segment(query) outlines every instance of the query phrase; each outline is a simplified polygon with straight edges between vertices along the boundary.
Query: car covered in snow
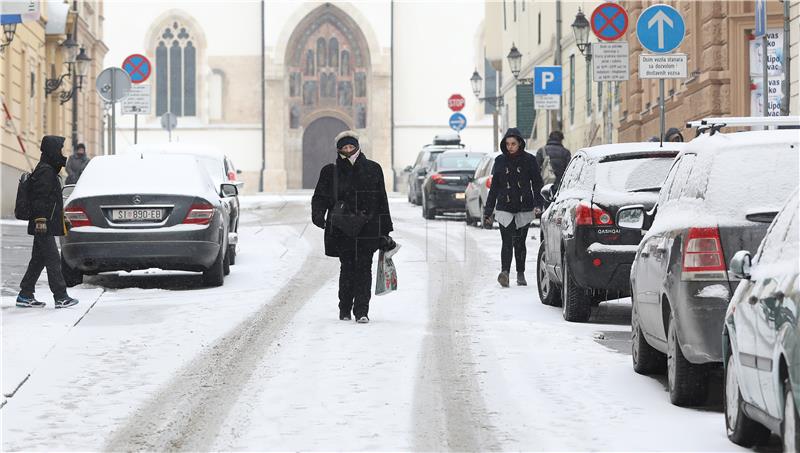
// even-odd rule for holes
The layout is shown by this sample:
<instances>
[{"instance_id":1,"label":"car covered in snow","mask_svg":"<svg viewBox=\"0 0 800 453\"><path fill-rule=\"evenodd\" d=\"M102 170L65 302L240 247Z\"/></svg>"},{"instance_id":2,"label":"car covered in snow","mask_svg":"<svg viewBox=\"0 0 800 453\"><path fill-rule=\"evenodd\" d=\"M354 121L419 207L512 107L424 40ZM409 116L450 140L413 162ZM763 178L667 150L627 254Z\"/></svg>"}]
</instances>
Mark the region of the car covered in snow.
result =
<instances>
[{"instance_id":1,"label":"car covered in snow","mask_svg":"<svg viewBox=\"0 0 800 453\"><path fill-rule=\"evenodd\" d=\"M479 164L473 176L472 181L468 183L465 190L466 212L465 220L468 225L482 226L483 211L488 195L491 186L493 165L497 154L493 153L488 153L483 158Z\"/></svg>"},{"instance_id":2,"label":"car covered in snow","mask_svg":"<svg viewBox=\"0 0 800 453\"><path fill-rule=\"evenodd\" d=\"M725 313L732 293L739 280L726 269L727 259L740 250L755 251L783 203L798 186L800 134L791 130L753 131L715 134L713 130L692 140L676 159L652 209L640 206L624 207L617 212L618 226L644 232L630 275L632 306L632 353L634 370L642 375L666 372L671 403L682 406L702 404L706 400L710 370L721 365L723 359L721 335Z\"/></svg>"},{"instance_id":3,"label":"car covered in snow","mask_svg":"<svg viewBox=\"0 0 800 453\"><path fill-rule=\"evenodd\" d=\"M410 203L417 205L422 205L422 185L437 157L442 153L449 150L461 150L465 149L465 145L460 142L460 137L456 132L440 134L435 136L432 144L425 145L419 153L413 165L406 167L405 172L408 173L408 191L407 196Z\"/></svg>"},{"instance_id":4,"label":"car covered in snow","mask_svg":"<svg viewBox=\"0 0 800 453\"><path fill-rule=\"evenodd\" d=\"M773 431L781 436L785 451L797 451L800 446L800 419L797 414L800 401L800 333L798 329L798 316L800 308L800 200L796 190L771 225L757 252L752 257L748 250L738 251L731 260L730 271L737 278L741 279L732 297L726 313L723 335L723 358L725 365L725 408L727 435L734 442L747 447L765 442Z\"/></svg>"},{"instance_id":5,"label":"car covered in snow","mask_svg":"<svg viewBox=\"0 0 800 453\"><path fill-rule=\"evenodd\" d=\"M561 306L564 319L573 322L584 322L589 319L592 306L610 298L627 295L629 287L629 273L641 236L638 231L622 230L615 222L615 215L620 207L634 204L648 208L653 206L664 179L677 154L683 147L683 143L665 143L663 148L656 142L603 145L581 149L574 154L557 189L550 183L540 190L549 205L541 216L537 279L540 301L546 305Z\"/></svg>"},{"instance_id":6,"label":"car covered in snow","mask_svg":"<svg viewBox=\"0 0 800 453\"><path fill-rule=\"evenodd\" d=\"M451 150L439 154L431 168L422 185L422 214L425 219L433 219L437 215L445 213L464 213L466 208L465 197L465 191L468 183L472 181L478 165L487 153L459 150Z\"/></svg>"},{"instance_id":7,"label":"car covered in snow","mask_svg":"<svg viewBox=\"0 0 800 453\"><path fill-rule=\"evenodd\" d=\"M81 283L84 274L153 268L202 272L205 285L220 286L229 270L229 216L220 195L231 196L238 194L237 186L229 183L215 184L196 157L187 155L144 154L99 156L92 159L68 198L64 210L69 232L62 239L62 270L69 285Z\"/></svg>"}]
</instances>

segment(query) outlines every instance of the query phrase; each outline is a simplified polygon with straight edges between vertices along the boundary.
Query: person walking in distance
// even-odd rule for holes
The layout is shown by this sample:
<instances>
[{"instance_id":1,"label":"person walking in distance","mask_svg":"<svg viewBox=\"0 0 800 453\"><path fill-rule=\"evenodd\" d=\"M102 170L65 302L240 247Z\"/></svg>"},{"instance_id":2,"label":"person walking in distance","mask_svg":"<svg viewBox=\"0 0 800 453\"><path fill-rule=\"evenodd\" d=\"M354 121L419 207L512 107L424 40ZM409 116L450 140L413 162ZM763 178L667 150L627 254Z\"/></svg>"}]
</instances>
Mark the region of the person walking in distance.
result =
<instances>
[{"instance_id":1,"label":"person walking in distance","mask_svg":"<svg viewBox=\"0 0 800 453\"><path fill-rule=\"evenodd\" d=\"M28 195L31 203L31 215L28 224L28 234L34 236L31 258L26 272L21 282L16 305L23 308L44 307L45 303L34 299L35 285L43 269L47 269L49 287L53 294L56 308L70 307L77 304L79 300L69 297L62 273L60 257L55 237L66 235L66 227L63 215L63 203L60 180L58 174L66 163L66 158L61 154L65 138L57 136L44 136L40 146L42 153L41 158L31 175Z\"/></svg>"},{"instance_id":2,"label":"person walking in distance","mask_svg":"<svg viewBox=\"0 0 800 453\"><path fill-rule=\"evenodd\" d=\"M322 168L312 199L312 223L318 227L324 229L324 239L325 255L340 259L339 298L339 320L351 320L351 312L358 323L368 323L369 304L371 296L371 272L373 256L378 249L391 251L396 245L389 234L393 229L382 168L378 163L368 159L360 149L357 133L345 130L335 138L337 156L336 161Z\"/></svg>"},{"instance_id":3,"label":"person walking in distance","mask_svg":"<svg viewBox=\"0 0 800 453\"><path fill-rule=\"evenodd\" d=\"M86 153L85 144L81 143L77 145L74 154L68 158L66 166L67 176L65 183L68 185L77 183L82 173L90 161Z\"/></svg>"},{"instance_id":4,"label":"person walking in distance","mask_svg":"<svg viewBox=\"0 0 800 453\"><path fill-rule=\"evenodd\" d=\"M543 182L543 184L554 184L555 188L559 187L562 177L571 158L571 152L563 146L564 136L562 132L556 130L549 134L546 145L538 149L536 155L536 160L541 170Z\"/></svg>"},{"instance_id":5,"label":"person walking in distance","mask_svg":"<svg viewBox=\"0 0 800 453\"><path fill-rule=\"evenodd\" d=\"M541 211L543 199L540 193L543 184L539 166L534 156L525 151L525 141L517 128L509 128L500 145L502 153L496 157L492 172L492 183L484 210L484 224L491 224L491 217L493 210L495 220L499 222L502 241L501 256L501 271L497 279L502 287L508 287L512 256L516 260L517 284L521 286L527 285L524 273L527 251L525 242L530 224Z\"/></svg>"}]
</instances>

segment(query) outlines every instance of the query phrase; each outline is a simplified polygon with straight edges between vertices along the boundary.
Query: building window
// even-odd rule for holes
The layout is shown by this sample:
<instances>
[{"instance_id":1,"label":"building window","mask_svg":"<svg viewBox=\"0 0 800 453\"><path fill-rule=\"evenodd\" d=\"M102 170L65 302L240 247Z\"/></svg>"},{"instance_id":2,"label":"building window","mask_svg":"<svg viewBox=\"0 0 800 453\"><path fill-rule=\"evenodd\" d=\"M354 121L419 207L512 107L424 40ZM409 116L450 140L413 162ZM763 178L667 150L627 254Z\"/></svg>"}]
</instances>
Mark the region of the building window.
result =
<instances>
[{"instance_id":1,"label":"building window","mask_svg":"<svg viewBox=\"0 0 800 453\"><path fill-rule=\"evenodd\" d=\"M330 39L328 49L328 66L335 68L339 68L339 45L338 41L335 37Z\"/></svg>"},{"instance_id":2,"label":"building window","mask_svg":"<svg viewBox=\"0 0 800 453\"><path fill-rule=\"evenodd\" d=\"M496 97L497 93L497 71L492 66L488 59L484 58L484 72L485 76L484 83L484 91L486 97L489 98ZM496 109L494 103L486 101L488 102L484 102L484 114L493 114Z\"/></svg>"},{"instance_id":3,"label":"building window","mask_svg":"<svg viewBox=\"0 0 800 453\"><path fill-rule=\"evenodd\" d=\"M570 124L574 124L575 97L575 54L569 56L569 67L570 75L569 84L570 82L569 91L569 104Z\"/></svg>"},{"instance_id":4,"label":"building window","mask_svg":"<svg viewBox=\"0 0 800 453\"><path fill-rule=\"evenodd\" d=\"M164 27L156 47L156 114L160 116L169 111L179 116L196 116L197 50L191 36L190 29L178 21L174 21L168 26Z\"/></svg>"},{"instance_id":5,"label":"building window","mask_svg":"<svg viewBox=\"0 0 800 453\"><path fill-rule=\"evenodd\" d=\"M326 40L321 37L317 39L316 49L317 55L317 67L322 68L326 66L327 62L327 49Z\"/></svg>"},{"instance_id":6,"label":"building window","mask_svg":"<svg viewBox=\"0 0 800 453\"><path fill-rule=\"evenodd\" d=\"M314 62L314 54L312 50L308 50L306 54L306 62L304 74L306 76L312 77L316 75L315 67Z\"/></svg>"},{"instance_id":7,"label":"building window","mask_svg":"<svg viewBox=\"0 0 800 453\"><path fill-rule=\"evenodd\" d=\"M517 20L517 0L513 0L514 21L515 23Z\"/></svg>"},{"instance_id":8,"label":"building window","mask_svg":"<svg viewBox=\"0 0 800 453\"><path fill-rule=\"evenodd\" d=\"M362 72L355 73L354 84L355 82L355 97L366 97L366 74Z\"/></svg>"},{"instance_id":9,"label":"building window","mask_svg":"<svg viewBox=\"0 0 800 453\"><path fill-rule=\"evenodd\" d=\"M507 30L507 17L506 6L506 2L507 1L503 0L503 16L504 26L504 30Z\"/></svg>"},{"instance_id":10,"label":"building window","mask_svg":"<svg viewBox=\"0 0 800 453\"><path fill-rule=\"evenodd\" d=\"M350 53L347 51L343 51L341 57L341 69L340 74L345 77L350 77Z\"/></svg>"},{"instance_id":11,"label":"building window","mask_svg":"<svg viewBox=\"0 0 800 453\"><path fill-rule=\"evenodd\" d=\"M300 109L297 105L293 105L290 110L290 127L291 129L295 129L299 128Z\"/></svg>"},{"instance_id":12,"label":"building window","mask_svg":"<svg viewBox=\"0 0 800 453\"><path fill-rule=\"evenodd\" d=\"M338 102L340 106L348 107L353 105L353 86L352 82L347 81L345 82L338 82Z\"/></svg>"},{"instance_id":13,"label":"building window","mask_svg":"<svg viewBox=\"0 0 800 453\"><path fill-rule=\"evenodd\" d=\"M224 78L224 73L218 69L214 69L209 77L209 101L208 105L209 111L209 119L215 120L219 120L223 118L223 100Z\"/></svg>"},{"instance_id":14,"label":"building window","mask_svg":"<svg viewBox=\"0 0 800 453\"><path fill-rule=\"evenodd\" d=\"M366 108L365 104L357 104L356 107L356 129L363 129L367 127Z\"/></svg>"},{"instance_id":15,"label":"building window","mask_svg":"<svg viewBox=\"0 0 800 453\"><path fill-rule=\"evenodd\" d=\"M302 78L301 74L298 72L294 72L290 74L290 97L297 97L301 96L301 92Z\"/></svg>"},{"instance_id":16,"label":"building window","mask_svg":"<svg viewBox=\"0 0 800 453\"><path fill-rule=\"evenodd\" d=\"M542 40L542 33L541 26L542 28L541 12L538 13L537 22L537 31L538 35L537 42L539 44L541 44Z\"/></svg>"},{"instance_id":17,"label":"building window","mask_svg":"<svg viewBox=\"0 0 800 453\"><path fill-rule=\"evenodd\" d=\"M312 106L316 104L318 92L318 83L315 81L305 81L303 84L303 106Z\"/></svg>"}]
</instances>

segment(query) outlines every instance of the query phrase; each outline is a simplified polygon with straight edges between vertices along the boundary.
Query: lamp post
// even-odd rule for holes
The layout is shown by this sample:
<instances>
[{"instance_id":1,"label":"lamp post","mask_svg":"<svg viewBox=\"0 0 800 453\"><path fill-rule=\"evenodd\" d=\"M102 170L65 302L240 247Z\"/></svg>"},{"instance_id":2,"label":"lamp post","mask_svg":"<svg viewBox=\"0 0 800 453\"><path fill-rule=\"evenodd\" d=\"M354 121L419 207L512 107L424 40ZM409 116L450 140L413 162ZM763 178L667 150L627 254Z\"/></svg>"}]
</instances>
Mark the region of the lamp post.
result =
<instances>
[{"instance_id":1,"label":"lamp post","mask_svg":"<svg viewBox=\"0 0 800 453\"><path fill-rule=\"evenodd\" d=\"M78 132L77 128L78 114L78 99L77 92L81 90L83 81L92 60L87 55L84 48L82 46L79 53L76 57L73 67L73 74L72 87L70 97L72 101L72 140L73 152L76 148L78 143Z\"/></svg>"},{"instance_id":2,"label":"lamp post","mask_svg":"<svg viewBox=\"0 0 800 453\"><path fill-rule=\"evenodd\" d=\"M571 26L578 49L585 58L587 65L591 64L592 58L592 45L589 39L590 24L580 7ZM604 116L606 143L611 143L613 130L612 117L612 82L605 83L606 93L606 107ZM599 89L603 89L602 84ZM591 81L586 82L591 84Z\"/></svg>"},{"instance_id":3,"label":"lamp post","mask_svg":"<svg viewBox=\"0 0 800 453\"><path fill-rule=\"evenodd\" d=\"M484 97L480 97L482 89L482 84L483 80L476 68L470 79L473 92L476 97L479 101L483 101L494 105L493 114L493 144L495 152L499 149L498 133L499 134L498 112L500 107L504 106L504 100L503 96Z\"/></svg>"},{"instance_id":4,"label":"lamp post","mask_svg":"<svg viewBox=\"0 0 800 453\"><path fill-rule=\"evenodd\" d=\"M7 46L11 44L15 35L17 24L15 23L11 23L7 24L3 24L3 29L4 41L0 46L0 51L3 51Z\"/></svg>"}]
</instances>

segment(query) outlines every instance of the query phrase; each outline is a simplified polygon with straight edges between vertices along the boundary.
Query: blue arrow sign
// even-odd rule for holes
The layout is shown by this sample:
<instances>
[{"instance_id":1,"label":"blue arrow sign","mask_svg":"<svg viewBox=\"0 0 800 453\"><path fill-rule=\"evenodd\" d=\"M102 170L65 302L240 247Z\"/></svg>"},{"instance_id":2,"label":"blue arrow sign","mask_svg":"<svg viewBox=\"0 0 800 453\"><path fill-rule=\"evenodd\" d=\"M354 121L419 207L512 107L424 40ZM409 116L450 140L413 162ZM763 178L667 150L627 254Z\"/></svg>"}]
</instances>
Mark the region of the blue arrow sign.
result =
<instances>
[{"instance_id":1,"label":"blue arrow sign","mask_svg":"<svg viewBox=\"0 0 800 453\"><path fill-rule=\"evenodd\" d=\"M653 53L667 53L672 51L679 47L685 36L685 23L679 12L671 6L662 4L656 4L644 10L638 18L636 27L637 37L644 48Z\"/></svg>"},{"instance_id":2,"label":"blue arrow sign","mask_svg":"<svg viewBox=\"0 0 800 453\"><path fill-rule=\"evenodd\" d=\"M562 95L562 70L561 66L536 66L534 69L534 94L543 95Z\"/></svg>"},{"instance_id":3,"label":"blue arrow sign","mask_svg":"<svg viewBox=\"0 0 800 453\"><path fill-rule=\"evenodd\" d=\"M466 128L467 122L467 118L462 114L457 112L453 113L449 119L449 124L451 128L457 131L460 131Z\"/></svg>"}]
</instances>

